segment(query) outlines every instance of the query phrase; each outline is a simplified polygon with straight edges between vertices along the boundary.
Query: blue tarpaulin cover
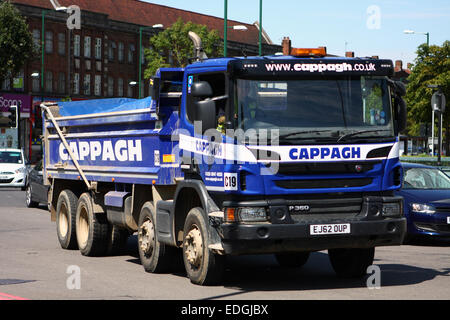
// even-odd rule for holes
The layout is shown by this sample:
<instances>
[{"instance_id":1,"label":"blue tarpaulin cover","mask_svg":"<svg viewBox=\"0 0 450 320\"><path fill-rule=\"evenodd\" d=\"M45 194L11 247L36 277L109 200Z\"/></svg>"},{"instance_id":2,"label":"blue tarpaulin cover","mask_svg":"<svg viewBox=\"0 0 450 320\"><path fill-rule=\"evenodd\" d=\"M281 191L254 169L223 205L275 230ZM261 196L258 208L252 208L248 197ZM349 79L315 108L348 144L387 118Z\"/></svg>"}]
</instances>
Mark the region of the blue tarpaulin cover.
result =
<instances>
[{"instance_id":1,"label":"blue tarpaulin cover","mask_svg":"<svg viewBox=\"0 0 450 320\"><path fill-rule=\"evenodd\" d=\"M111 112L134 110L149 108L151 107L151 96L143 99L119 98L104 99L88 100L69 102L62 102L58 103L59 107L59 114L62 116L72 116L89 114Z\"/></svg>"}]
</instances>

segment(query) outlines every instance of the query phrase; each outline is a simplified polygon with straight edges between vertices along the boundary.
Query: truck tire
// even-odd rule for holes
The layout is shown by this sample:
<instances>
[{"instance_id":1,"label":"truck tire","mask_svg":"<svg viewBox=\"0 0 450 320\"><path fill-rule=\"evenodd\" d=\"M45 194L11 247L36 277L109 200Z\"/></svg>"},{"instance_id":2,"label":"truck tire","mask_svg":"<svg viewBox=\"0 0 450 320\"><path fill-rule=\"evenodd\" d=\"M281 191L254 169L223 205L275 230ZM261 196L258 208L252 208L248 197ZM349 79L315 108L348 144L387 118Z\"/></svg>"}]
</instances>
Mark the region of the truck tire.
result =
<instances>
[{"instance_id":1,"label":"truck tire","mask_svg":"<svg viewBox=\"0 0 450 320\"><path fill-rule=\"evenodd\" d=\"M285 253L275 254L275 257L278 263L281 267L298 268L299 268L306 264L310 254L310 252L292 252L290 253Z\"/></svg>"},{"instance_id":2,"label":"truck tire","mask_svg":"<svg viewBox=\"0 0 450 320\"><path fill-rule=\"evenodd\" d=\"M56 220L57 234L60 244L63 249L78 249L76 234L76 217L77 203L78 199L76 195L70 190L66 189L61 192L58 197L56 212Z\"/></svg>"},{"instance_id":3,"label":"truck tire","mask_svg":"<svg viewBox=\"0 0 450 320\"><path fill-rule=\"evenodd\" d=\"M114 225L110 225L108 232L108 243L106 255L120 255L125 253L127 248L127 243L130 233L127 229L119 227Z\"/></svg>"},{"instance_id":4,"label":"truck tire","mask_svg":"<svg viewBox=\"0 0 450 320\"><path fill-rule=\"evenodd\" d=\"M33 202L32 193L32 188L30 184L28 184L25 191L26 191L26 206L29 208L36 208L39 204L38 202L34 201Z\"/></svg>"},{"instance_id":5,"label":"truck tire","mask_svg":"<svg viewBox=\"0 0 450 320\"><path fill-rule=\"evenodd\" d=\"M187 275L192 283L202 285L213 285L217 284L222 280L225 262L225 257L214 253L209 248L210 240L204 212L202 208L197 207L190 210L186 218L184 226L183 245L183 259Z\"/></svg>"},{"instance_id":6,"label":"truck tire","mask_svg":"<svg viewBox=\"0 0 450 320\"><path fill-rule=\"evenodd\" d=\"M368 266L372 265L373 263L375 248L348 248L344 249L332 249L328 250L328 253L330 261L334 270L338 276L346 278L357 278L366 275Z\"/></svg>"},{"instance_id":7,"label":"truck tire","mask_svg":"<svg viewBox=\"0 0 450 320\"><path fill-rule=\"evenodd\" d=\"M106 253L108 242L108 230L109 226L104 215L94 213L92 203L92 199L89 193L83 193L78 200L76 214L76 231L78 247L82 255L87 256L100 256Z\"/></svg>"},{"instance_id":8,"label":"truck tire","mask_svg":"<svg viewBox=\"0 0 450 320\"><path fill-rule=\"evenodd\" d=\"M156 216L152 202L146 202L142 207L139 218L138 225L138 250L141 262L146 272L155 273L159 273L166 272L172 269L178 255L177 248L168 246L158 241L156 230Z\"/></svg>"}]
</instances>

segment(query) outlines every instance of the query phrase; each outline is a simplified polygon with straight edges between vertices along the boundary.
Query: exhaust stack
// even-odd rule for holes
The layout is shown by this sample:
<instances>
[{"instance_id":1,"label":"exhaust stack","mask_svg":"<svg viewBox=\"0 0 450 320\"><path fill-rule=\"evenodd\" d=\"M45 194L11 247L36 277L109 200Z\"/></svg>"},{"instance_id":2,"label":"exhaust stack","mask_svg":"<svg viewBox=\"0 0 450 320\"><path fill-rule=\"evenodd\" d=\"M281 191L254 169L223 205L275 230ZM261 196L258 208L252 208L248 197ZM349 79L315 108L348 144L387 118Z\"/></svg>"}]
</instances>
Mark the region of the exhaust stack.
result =
<instances>
[{"instance_id":1,"label":"exhaust stack","mask_svg":"<svg viewBox=\"0 0 450 320\"><path fill-rule=\"evenodd\" d=\"M189 37L192 41L194 45L194 57L195 61L200 61L208 58L203 49L202 44L201 38L195 33L191 31L189 31L188 35L190 36Z\"/></svg>"}]
</instances>

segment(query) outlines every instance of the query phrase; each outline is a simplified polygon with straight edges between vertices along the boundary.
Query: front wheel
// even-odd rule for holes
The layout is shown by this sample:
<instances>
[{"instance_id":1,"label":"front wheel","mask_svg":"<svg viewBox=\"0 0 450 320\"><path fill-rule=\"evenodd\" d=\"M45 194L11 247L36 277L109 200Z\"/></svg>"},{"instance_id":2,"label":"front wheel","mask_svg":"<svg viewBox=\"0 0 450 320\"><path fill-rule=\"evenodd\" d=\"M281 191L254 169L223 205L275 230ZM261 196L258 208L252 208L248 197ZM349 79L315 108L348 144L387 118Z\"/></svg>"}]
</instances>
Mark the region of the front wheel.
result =
<instances>
[{"instance_id":1,"label":"front wheel","mask_svg":"<svg viewBox=\"0 0 450 320\"><path fill-rule=\"evenodd\" d=\"M348 278L355 278L364 276L367 272L368 267L373 264L375 248L347 248L345 249L332 249L328 250L329 258L333 268L338 276Z\"/></svg>"},{"instance_id":2,"label":"front wheel","mask_svg":"<svg viewBox=\"0 0 450 320\"><path fill-rule=\"evenodd\" d=\"M189 278L192 283L202 285L214 285L221 281L224 271L225 257L220 255L215 254L208 248L210 243L209 235L204 212L202 208L194 208L189 211L184 225L183 246L183 259L186 271Z\"/></svg>"}]
</instances>

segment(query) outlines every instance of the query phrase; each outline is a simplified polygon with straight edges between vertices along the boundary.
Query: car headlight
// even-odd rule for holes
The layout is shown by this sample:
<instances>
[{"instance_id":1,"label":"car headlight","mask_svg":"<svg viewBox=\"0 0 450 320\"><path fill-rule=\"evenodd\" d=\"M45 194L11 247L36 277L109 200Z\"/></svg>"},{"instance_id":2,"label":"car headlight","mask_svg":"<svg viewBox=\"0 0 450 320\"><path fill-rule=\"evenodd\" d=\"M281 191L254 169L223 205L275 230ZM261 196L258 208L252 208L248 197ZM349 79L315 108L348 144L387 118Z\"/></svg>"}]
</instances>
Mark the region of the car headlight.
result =
<instances>
[{"instance_id":1,"label":"car headlight","mask_svg":"<svg viewBox=\"0 0 450 320\"><path fill-rule=\"evenodd\" d=\"M21 167L21 168L15 170L16 175L17 174L21 173L25 173L26 169L25 167Z\"/></svg>"},{"instance_id":2,"label":"car headlight","mask_svg":"<svg viewBox=\"0 0 450 320\"><path fill-rule=\"evenodd\" d=\"M413 212L429 214L434 214L436 211L434 207L429 205L417 203L412 203L411 206L411 208Z\"/></svg>"}]
</instances>

